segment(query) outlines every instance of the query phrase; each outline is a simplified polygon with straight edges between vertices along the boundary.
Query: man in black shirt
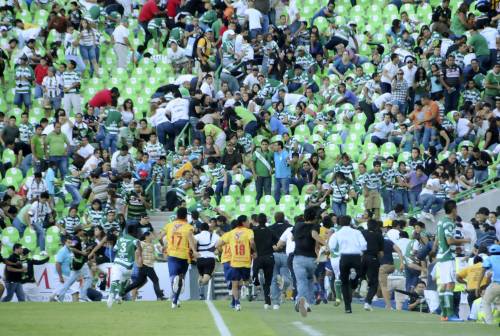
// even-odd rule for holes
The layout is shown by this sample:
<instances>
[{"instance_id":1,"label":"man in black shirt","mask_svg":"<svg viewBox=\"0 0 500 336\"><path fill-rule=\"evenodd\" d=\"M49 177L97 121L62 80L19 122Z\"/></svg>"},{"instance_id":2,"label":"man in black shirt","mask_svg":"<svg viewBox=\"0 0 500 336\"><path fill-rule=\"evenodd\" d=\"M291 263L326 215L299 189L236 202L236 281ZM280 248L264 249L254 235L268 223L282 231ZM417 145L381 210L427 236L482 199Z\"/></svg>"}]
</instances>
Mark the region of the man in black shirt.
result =
<instances>
[{"instance_id":1,"label":"man in black shirt","mask_svg":"<svg viewBox=\"0 0 500 336\"><path fill-rule=\"evenodd\" d=\"M13 252L11 256L7 259L8 264L6 265L5 274L6 280L5 278L7 294L1 302L10 302L15 294L19 302L25 301L25 294L23 290L22 281L23 273L27 272L27 268L22 266L23 265L20 259L23 252L22 244L17 243L13 245Z\"/></svg>"},{"instance_id":2,"label":"man in black shirt","mask_svg":"<svg viewBox=\"0 0 500 336\"><path fill-rule=\"evenodd\" d=\"M384 245L384 239L380 229L378 221L372 219L368 221L367 226L368 230L362 231L362 233L367 243L367 248L362 257L361 274L361 278L366 277L368 284L368 291L365 300L365 304L364 306L365 310L371 311L372 310L371 306L372 300L378 289L378 277L380 265L379 258L383 255Z\"/></svg>"},{"instance_id":3,"label":"man in black shirt","mask_svg":"<svg viewBox=\"0 0 500 336\"><path fill-rule=\"evenodd\" d=\"M468 163L471 165L474 170L474 176L476 183L480 183L486 181L488 178L488 166L493 162L490 155L486 152L480 150L477 146L472 149L472 155L469 159Z\"/></svg>"},{"instance_id":4,"label":"man in black shirt","mask_svg":"<svg viewBox=\"0 0 500 336\"><path fill-rule=\"evenodd\" d=\"M266 227L267 218L265 214L262 213L258 215L258 226L253 226L255 246L256 246L257 256L253 263L253 280L254 284L258 283L259 272L262 268L264 275L264 282L263 286L265 303L264 308L269 309L271 304L270 287L272 281L274 265L273 247L279 238L276 238L271 230Z\"/></svg>"},{"instance_id":5,"label":"man in black shirt","mask_svg":"<svg viewBox=\"0 0 500 336\"><path fill-rule=\"evenodd\" d=\"M296 223L292 232L295 243L295 249L293 263L293 267L297 282L297 290L296 311L301 313L304 318L310 310L309 306L315 302L314 293L314 273L316 269L316 244L325 245L319 235L320 228L317 222L317 210L313 207L305 209L304 216L304 222L300 222Z\"/></svg>"},{"instance_id":6,"label":"man in black shirt","mask_svg":"<svg viewBox=\"0 0 500 336\"><path fill-rule=\"evenodd\" d=\"M274 264L273 277L271 287L271 296L273 304L273 309L279 309L281 303L281 299L282 288L287 289L289 287L291 280L290 272L288 268L288 258L283 247L279 249L275 246L274 259ZM275 212L275 224L269 227L270 230L273 234L279 240L285 230L291 226L285 220L284 212ZM283 287L280 289L280 282L282 281Z\"/></svg>"}]
</instances>

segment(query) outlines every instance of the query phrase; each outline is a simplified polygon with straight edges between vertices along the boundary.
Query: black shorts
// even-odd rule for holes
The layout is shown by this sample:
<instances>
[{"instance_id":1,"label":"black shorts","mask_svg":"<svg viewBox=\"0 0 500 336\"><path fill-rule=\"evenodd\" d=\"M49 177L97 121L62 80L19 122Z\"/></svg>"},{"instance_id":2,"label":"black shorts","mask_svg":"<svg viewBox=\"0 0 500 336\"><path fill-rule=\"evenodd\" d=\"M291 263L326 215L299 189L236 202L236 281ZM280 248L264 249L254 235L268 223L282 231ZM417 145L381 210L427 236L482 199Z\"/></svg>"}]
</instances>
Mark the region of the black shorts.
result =
<instances>
[{"instance_id":1,"label":"black shorts","mask_svg":"<svg viewBox=\"0 0 500 336\"><path fill-rule=\"evenodd\" d=\"M215 268L215 258L198 258L196 262L199 275L203 276L204 275L209 275L211 276Z\"/></svg>"}]
</instances>

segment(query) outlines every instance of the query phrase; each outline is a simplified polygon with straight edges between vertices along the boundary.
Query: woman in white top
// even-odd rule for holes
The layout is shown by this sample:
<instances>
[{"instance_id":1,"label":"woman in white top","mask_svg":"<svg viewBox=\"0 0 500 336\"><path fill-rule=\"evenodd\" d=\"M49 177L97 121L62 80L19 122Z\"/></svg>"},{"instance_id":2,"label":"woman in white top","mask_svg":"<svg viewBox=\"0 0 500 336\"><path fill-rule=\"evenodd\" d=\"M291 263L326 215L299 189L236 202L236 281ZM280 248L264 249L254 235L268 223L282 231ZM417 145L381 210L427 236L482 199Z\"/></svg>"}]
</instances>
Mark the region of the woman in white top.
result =
<instances>
[{"instance_id":1,"label":"woman in white top","mask_svg":"<svg viewBox=\"0 0 500 336\"><path fill-rule=\"evenodd\" d=\"M200 292L200 299L204 299L204 288L210 280L215 267L215 247L220 238L215 232L210 231L210 226L206 223L202 223L200 227L200 233L194 236L197 243L197 248L200 256L197 260L197 265L199 276L199 280L198 280Z\"/></svg>"},{"instance_id":2,"label":"woman in white top","mask_svg":"<svg viewBox=\"0 0 500 336\"><path fill-rule=\"evenodd\" d=\"M94 72L98 72L99 68L97 61L97 55L96 48L99 42L96 30L92 28L88 20L82 18L80 25L80 36L79 34L80 50L81 56L86 66L89 67L89 63L91 63L90 72L91 77Z\"/></svg>"},{"instance_id":3,"label":"woman in white top","mask_svg":"<svg viewBox=\"0 0 500 336\"><path fill-rule=\"evenodd\" d=\"M122 108L121 107L122 121L124 126L128 126L131 121L134 120L136 111L134 107L133 102L130 98L129 98L124 101Z\"/></svg>"},{"instance_id":4,"label":"woman in white top","mask_svg":"<svg viewBox=\"0 0 500 336\"><path fill-rule=\"evenodd\" d=\"M212 75L208 74L204 77L201 87L200 88L200 89L202 93L207 95L214 99L215 96L215 89L213 83L213 79Z\"/></svg>"}]
</instances>

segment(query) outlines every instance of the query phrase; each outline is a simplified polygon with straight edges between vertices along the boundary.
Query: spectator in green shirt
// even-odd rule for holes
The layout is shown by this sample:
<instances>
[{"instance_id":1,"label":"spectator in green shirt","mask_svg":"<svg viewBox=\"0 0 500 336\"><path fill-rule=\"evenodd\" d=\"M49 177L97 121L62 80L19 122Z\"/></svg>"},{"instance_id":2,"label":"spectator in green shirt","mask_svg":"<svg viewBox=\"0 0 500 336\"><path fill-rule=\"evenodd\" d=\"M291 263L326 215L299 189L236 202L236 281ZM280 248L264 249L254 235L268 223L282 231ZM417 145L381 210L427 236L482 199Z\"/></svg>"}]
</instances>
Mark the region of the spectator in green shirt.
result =
<instances>
[{"instance_id":1,"label":"spectator in green shirt","mask_svg":"<svg viewBox=\"0 0 500 336\"><path fill-rule=\"evenodd\" d=\"M257 204L264 193L266 196L271 194L272 175L273 159L273 153L269 149L269 142L266 138L261 141L261 146L255 150L252 159L253 164L252 169L253 176L255 177L256 191L257 193L256 198Z\"/></svg>"},{"instance_id":2,"label":"spectator in green shirt","mask_svg":"<svg viewBox=\"0 0 500 336\"><path fill-rule=\"evenodd\" d=\"M484 84L485 90L484 100L492 105L490 106L495 106L495 97L500 96L500 62L494 65L492 70L488 72L485 78Z\"/></svg>"},{"instance_id":3,"label":"spectator in green shirt","mask_svg":"<svg viewBox=\"0 0 500 336\"><path fill-rule=\"evenodd\" d=\"M54 162L59 170L60 176L62 179L66 175L68 163L67 156L68 155L69 141L65 134L61 133L61 125L58 121L54 125L54 130L47 136L45 146L45 152L50 162Z\"/></svg>"},{"instance_id":4,"label":"spectator in green shirt","mask_svg":"<svg viewBox=\"0 0 500 336\"><path fill-rule=\"evenodd\" d=\"M480 64L483 69L488 69L490 64L490 53L487 40L481 35L475 26L471 30L470 37L467 41L468 45L474 48L474 52Z\"/></svg>"},{"instance_id":5,"label":"spectator in green shirt","mask_svg":"<svg viewBox=\"0 0 500 336\"><path fill-rule=\"evenodd\" d=\"M21 164L20 168L25 177L30 167L33 167L34 172L42 172L42 162L45 157L45 154L43 144L43 138L42 133L43 129L41 125L36 125L35 129L35 133L30 140L31 154L26 155L23 160Z\"/></svg>"}]
</instances>

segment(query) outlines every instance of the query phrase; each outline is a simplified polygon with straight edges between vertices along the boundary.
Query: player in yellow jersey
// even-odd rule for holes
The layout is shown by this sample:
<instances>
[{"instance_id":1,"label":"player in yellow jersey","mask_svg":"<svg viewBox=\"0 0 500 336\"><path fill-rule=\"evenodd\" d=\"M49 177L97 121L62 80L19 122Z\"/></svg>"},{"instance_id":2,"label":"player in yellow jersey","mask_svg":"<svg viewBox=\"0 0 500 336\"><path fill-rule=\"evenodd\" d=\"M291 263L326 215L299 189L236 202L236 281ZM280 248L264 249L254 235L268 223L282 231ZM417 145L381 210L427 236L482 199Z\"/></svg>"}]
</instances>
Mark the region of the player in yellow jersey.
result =
<instances>
[{"instance_id":1,"label":"player in yellow jersey","mask_svg":"<svg viewBox=\"0 0 500 336\"><path fill-rule=\"evenodd\" d=\"M247 216L242 215L237 218L237 226L227 234L223 235L217 246L224 247L229 244L231 255L229 277L232 287L232 305L236 311L241 311L241 305L239 300L240 296L240 281L248 281L250 277L250 270L252 262L252 254L255 250L254 235L253 231L249 227L250 225Z\"/></svg>"},{"instance_id":2,"label":"player in yellow jersey","mask_svg":"<svg viewBox=\"0 0 500 336\"><path fill-rule=\"evenodd\" d=\"M187 221L187 210L184 206L177 209L177 218L173 221L167 224L164 229L166 236L166 246L168 257L168 267L172 288L172 308L180 307L179 299L185 275L192 257L196 259L198 255L197 250L197 244L193 234L194 228Z\"/></svg>"},{"instance_id":3,"label":"player in yellow jersey","mask_svg":"<svg viewBox=\"0 0 500 336\"><path fill-rule=\"evenodd\" d=\"M226 244L220 247L221 253L220 263L222 264L223 268L225 282L226 282L228 290L230 291L230 296L231 294L231 287L230 272L231 266L230 268L231 254L231 246L228 244ZM230 233L231 232L227 232L222 235L221 240L228 237Z\"/></svg>"}]
</instances>

